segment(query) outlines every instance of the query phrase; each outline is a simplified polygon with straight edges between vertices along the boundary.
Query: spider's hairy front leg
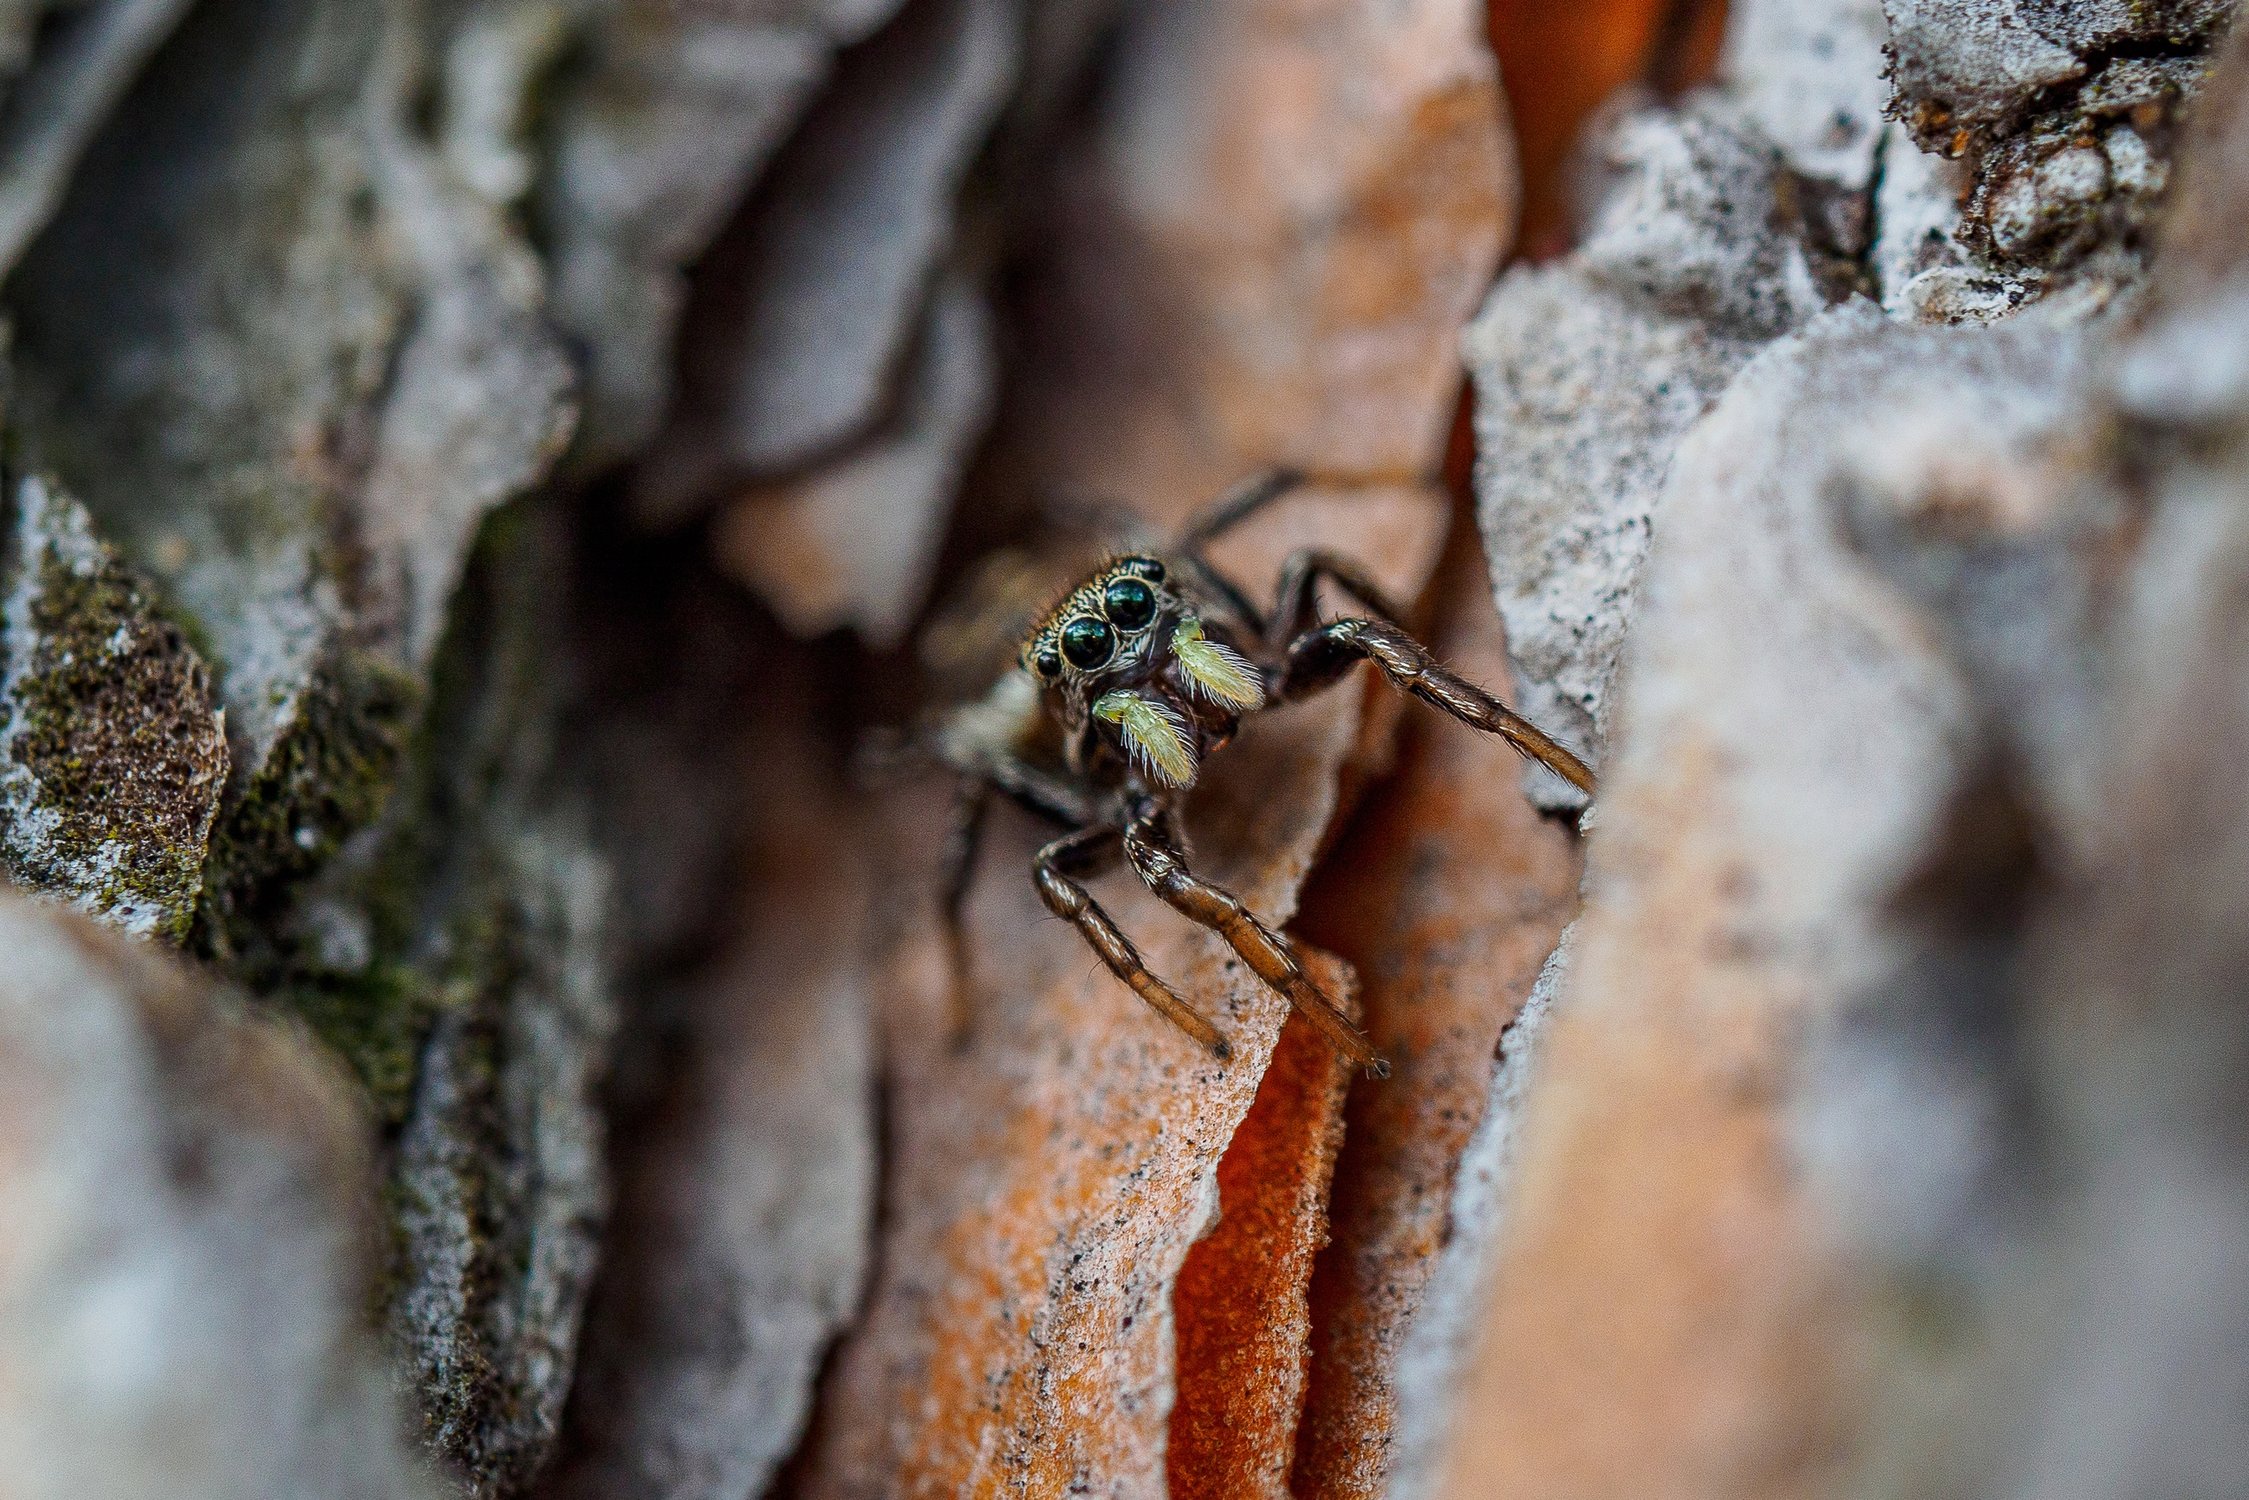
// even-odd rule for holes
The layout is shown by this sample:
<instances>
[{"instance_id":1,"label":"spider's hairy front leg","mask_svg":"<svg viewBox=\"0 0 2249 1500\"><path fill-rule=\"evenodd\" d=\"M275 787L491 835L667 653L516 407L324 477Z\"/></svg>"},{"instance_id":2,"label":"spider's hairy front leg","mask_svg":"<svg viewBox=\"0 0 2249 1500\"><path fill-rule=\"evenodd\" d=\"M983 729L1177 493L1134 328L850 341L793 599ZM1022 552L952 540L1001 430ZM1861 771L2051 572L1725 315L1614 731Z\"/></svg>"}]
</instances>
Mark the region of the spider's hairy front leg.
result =
<instances>
[{"instance_id":1,"label":"spider's hairy front leg","mask_svg":"<svg viewBox=\"0 0 2249 1500\"><path fill-rule=\"evenodd\" d=\"M1389 1067L1343 1013L1309 980L1288 940L1261 922L1235 894L1194 874L1158 816L1135 818L1123 831L1124 849L1135 871L1154 893L1179 912L1222 937L1261 979L1324 1033L1337 1051L1374 1077L1388 1077Z\"/></svg>"},{"instance_id":2,"label":"spider's hairy front leg","mask_svg":"<svg viewBox=\"0 0 2249 1500\"><path fill-rule=\"evenodd\" d=\"M1086 827L1047 844L1034 859L1034 876L1042 899L1051 911L1069 921L1117 978L1221 1062L1231 1057L1230 1045L1210 1021L1189 1006L1149 970L1136 948L1078 880L1113 862L1123 835L1115 826Z\"/></svg>"},{"instance_id":3,"label":"spider's hairy front leg","mask_svg":"<svg viewBox=\"0 0 2249 1500\"><path fill-rule=\"evenodd\" d=\"M1390 621L1350 617L1307 631L1288 644L1276 696L1283 701L1302 697L1334 684L1359 660L1373 661L1391 684L1475 728L1497 735L1590 795L1596 790L1594 774L1578 757L1481 688L1438 663L1428 649Z\"/></svg>"},{"instance_id":4,"label":"spider's hairy front leg","mask_svg":"<svg viewBox=\"0 0 2249 1500\"><path fill-rule=\"evenodd\" d=\"M1318 626L1317 583L1325 577L1377 618L1403 628L1404 613L1356 562L1340 554L1320 549L1304 549L1290 555L1284 562L1276 592L1276 602L1268 633L1268 643L1274 650L1284 650L1302 634Z\"/></svg>"}]
</instances>

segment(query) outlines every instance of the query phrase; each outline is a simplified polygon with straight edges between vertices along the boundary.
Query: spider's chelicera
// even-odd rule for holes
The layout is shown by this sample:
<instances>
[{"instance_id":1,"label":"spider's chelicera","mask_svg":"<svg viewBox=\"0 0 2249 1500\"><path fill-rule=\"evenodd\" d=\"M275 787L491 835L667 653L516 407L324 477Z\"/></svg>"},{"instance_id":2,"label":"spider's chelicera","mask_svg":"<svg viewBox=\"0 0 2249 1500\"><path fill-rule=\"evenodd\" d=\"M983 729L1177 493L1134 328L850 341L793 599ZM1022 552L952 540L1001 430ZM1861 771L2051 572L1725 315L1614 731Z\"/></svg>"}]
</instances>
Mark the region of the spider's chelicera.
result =
<instances>
[{"instance_id":1,"label":"spider's chelicera","mask_svg":"<svg viewBox=\"0 0 2249 1500\"><path fill-rule=\"evenodd\" d=\"M1576 756L1485 691L1445 668L1400 625L1400 613L1352 562L1329 552L1301 551L1284 564L1273 609L1262 612L1202 554L1209 540L1295 486L1296 476L1275 473L1246 485L1193 525L1164 554L1115 557L1073 588L1039 620L1020 650L1019 663L983 700L952 715L939 737L940 754L964 777L961 807L948 857L944 913L958 963L961 909L986 803L996 791L1065 830L1034 858L1034 879L1045 905L1072 924L1114 974L1215 1057L1231 1053L1217 1028L1160 980L1082 882L1122 856L1165 903L1221 936L1259 977L1322 1030L1340 1053L1378 1077L1388 1068L1337 1007L1308 979L1290 943L1235 896L1189 869L1176 826L1176 806L1209 757L1233 738L1244 715L1332 687L1360 660L1371 662L1393 686L1507 742L1591 794L1593 774ZM1322 622L1315 597L1325 579L1365 613ZM1025 750L1041 726L1060 733L1061 765L1044 765Z\"/></svg>"}]
</instances>

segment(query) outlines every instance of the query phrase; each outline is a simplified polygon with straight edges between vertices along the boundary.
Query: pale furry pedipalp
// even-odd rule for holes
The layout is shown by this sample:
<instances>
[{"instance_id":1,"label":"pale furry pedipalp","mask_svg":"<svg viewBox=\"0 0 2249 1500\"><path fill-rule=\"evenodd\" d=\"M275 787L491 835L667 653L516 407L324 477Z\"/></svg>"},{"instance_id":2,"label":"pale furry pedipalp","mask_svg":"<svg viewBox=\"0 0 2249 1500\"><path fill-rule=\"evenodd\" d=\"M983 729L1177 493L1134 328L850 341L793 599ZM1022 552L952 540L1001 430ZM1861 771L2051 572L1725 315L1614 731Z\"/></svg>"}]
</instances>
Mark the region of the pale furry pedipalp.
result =
<instances>
[{"instance_id":1,"label":"pale furry pedipalp","mask_svg":"<svg viewBox=\"0 0 2249 1500\"><path fill-rule=\"evenodd\" d=\"M1183 786L1192 783L1198 768L1185 721L1172 707L1137 693L1116 690L1103 696L1092 707L1093 716L1119 726L1129 755L1144 769L1170 785Z\"/></svg>"},{"instance_id":2,"label":"pale furry pedipalp","mask_svg":"<svg viewBox=\"0 0 2249 1500\"><path fill-rule=\"evenodd\" d=\"M1265 696L1263 685L1253 665L1238 652L1205 636L1200 620L1190 617L1175 627L1170 648L1196 691L1214 702L1244 713L1263 707Z\"/></svg>"}]
</instances>

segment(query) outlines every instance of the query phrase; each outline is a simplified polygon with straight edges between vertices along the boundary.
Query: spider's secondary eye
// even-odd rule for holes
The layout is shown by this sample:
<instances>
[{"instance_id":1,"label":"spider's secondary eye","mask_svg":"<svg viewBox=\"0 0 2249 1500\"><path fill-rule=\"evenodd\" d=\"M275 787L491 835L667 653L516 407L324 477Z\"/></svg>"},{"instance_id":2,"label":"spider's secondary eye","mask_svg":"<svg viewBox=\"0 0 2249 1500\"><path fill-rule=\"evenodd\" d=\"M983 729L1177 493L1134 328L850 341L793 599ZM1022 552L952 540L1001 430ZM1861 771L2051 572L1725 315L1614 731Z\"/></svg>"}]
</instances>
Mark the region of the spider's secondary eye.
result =
<instances>
[{"instance_id":1,"label":"spider's secondary eye","mask_svg":"<svg viewBox=\"0 0 2249 1500\"><path fill-rule=\"evenodd\" d=\"M1114 655L1117 645L1116 633L1106 621L1094 616L1078 616L1065 624L1061 632L1061 650L1072 666L1084 671L1094 670L1108 662Z\"/></svg>"},{"instance_id":2,"label":"spider's secondary eye","mask_svg":"<svg viewBox=\"0 0 2249 1500\"><path fill-rule=\"evenodd\" d=\"M1120 570L1160 585L1166 576L1166 570L1163 564L1154 558L1135 557L1124 560Z\"/></svg>"},{"instance_id":3,"label":"spider's secondary eye","mask_svg":"<svg viewBox=\"0 0 2249 1500\"><path fill-rule=\"evenodd\" d=\"M1040 649L1035 658L1035 669L1041 678L1052 679L1060 673L1062 666L1061 658L1051 646Z\"/></svg>"},{"instance_id":4,"label":"spider's secondary eye","mask_svg":"<svg viewBox=\"0 0 2249 1500\"><path fill-rule=\"evenodd\" d=\"M1103 609L1109 620L1123 629L1131 631L1143 628L1154 618L1156 607L1155 593L1148 584L1134 577L1112 579L1103 592Z\"/></svg>"}]
</instances>

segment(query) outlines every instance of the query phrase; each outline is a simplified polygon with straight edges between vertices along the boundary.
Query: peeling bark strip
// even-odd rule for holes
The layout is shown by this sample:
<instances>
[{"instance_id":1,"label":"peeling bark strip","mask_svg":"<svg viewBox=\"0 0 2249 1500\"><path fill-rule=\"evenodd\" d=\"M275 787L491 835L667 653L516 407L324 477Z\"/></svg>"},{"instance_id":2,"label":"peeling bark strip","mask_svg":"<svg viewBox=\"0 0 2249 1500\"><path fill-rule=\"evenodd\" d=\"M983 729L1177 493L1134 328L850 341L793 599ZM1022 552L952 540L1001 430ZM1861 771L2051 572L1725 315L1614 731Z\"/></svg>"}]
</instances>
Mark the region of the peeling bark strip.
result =
<instances>
[{"instance_id":1,"label":"peeling bark strip","mask_svg":"<svg viewBox=\"0 0 2249 1500\"><path fill-rule=\"evenodd\" d=\"M687 271L710 245L828 77L838 49L863 40L897 12L901 0L812 0L785 8L592 0L558 13L529 7L478 18L460 34L462 74L505 82L497 97L474 100L507 126L500 139L464 142L469 175L497 199L528 195L550 258L553 319L580 345L587 412L575 461L591 471L634 455L658 436L671 394L674 336L687 295ZM514 139L551 68L551 135L532 143Z\"/></svg>"},{"instance_id":2,"label":"peeling bark strip","mask_svg":"<svg viewBox=\"0 0 2249 1500\"><path fill-rule=\"evenodd\" d=\"M1379 7L1352 0L1231 0L1151 9L1120 28L1098 117L1081 136L1063 141L1026 191L1036 193L1018 355L990 465L1011 492L1084 494L1135 507L1159 533L1250 472L1278 464L1315 474L1417 481L1437 469L1461 376L1450 341L1494 269L1512 219L1513 191L1494 71L1480 37L1481 7L1450 0Z\"/></svg>"},{"instance_id":3,"label":"peeling bark strip","mask_svg":"<svg viewBox=\"0 0 2249 1500\"><path fill-rule=\"evenodd\" d=\"M956 275L934 289L898 392L900 404L887 425L802 478L755 485L738 496L713 528L714 558L720 566L758 591L798 634L810 636L851 624L871 648L898 646L924 599L951 503L991 416L998 376L995 335L981 295Z\"/></svg>"},{"instance_id":4,"label":"peeling bark strip","mask_svg":"<svg viewBox=\"0 0 2249 1500\"><path fill-rule=\"evenodd\" d=\"M148 58L176 26L191 0L107 0L75 5L59 0L24 0L0 16L0 154L0 271L11 270L53 213L89 140Z\"/></svg>"},{"instance_id":5,"label":"peeling bark strip","mask_svg":"<svg viewBox=\"0 0 2249 1500\"><path fill-rule=\"evenodd\" d=\"M780 157L747 219L715 247L683 340L686 381L679 413L638 473L635 504L651 518L671 523L694 514L714 486L788 473L833 454L869 431L888 407L951 242L961 185L1015 80L1021 23L1016 0L909 0L896 21L842 62L833 86Z\"/></svg>"}]
</instances>

